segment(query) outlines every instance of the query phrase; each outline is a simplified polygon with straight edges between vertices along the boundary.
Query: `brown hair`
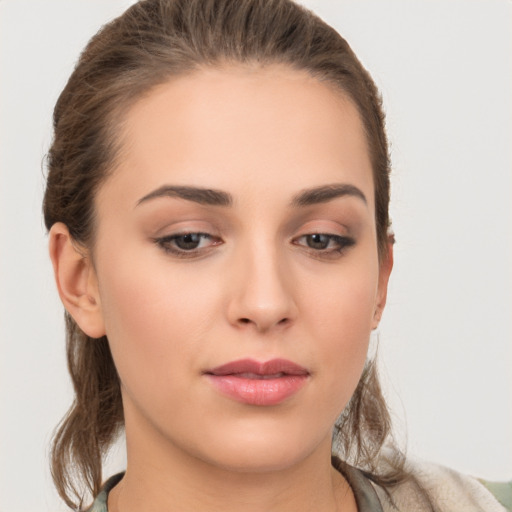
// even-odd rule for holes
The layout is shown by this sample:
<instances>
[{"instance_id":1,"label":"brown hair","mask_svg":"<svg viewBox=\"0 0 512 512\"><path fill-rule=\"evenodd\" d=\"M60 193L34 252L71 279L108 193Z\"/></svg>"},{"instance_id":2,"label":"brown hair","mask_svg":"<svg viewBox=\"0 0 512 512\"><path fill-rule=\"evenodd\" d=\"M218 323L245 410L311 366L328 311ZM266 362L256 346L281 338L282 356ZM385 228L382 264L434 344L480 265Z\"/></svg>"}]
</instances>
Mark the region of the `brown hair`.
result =
<instances>
[{"instance_id":1,"label":"brown hair","mask_svg":"<svg viewBox=\"0 0 512 512\"><path fill-rule=\"evenodd\" d=\"M308 72L319 80L332 84L349 97L357 107L366 131L372 164L375 191L377 239L380 257L385 256L388 247L389 161L381 100L374 83L347 43L336 31L310 12L288 0L142 0L131 7L121 16L102 28L87 45L56 105L53 118L54 138L49 152L47 186L44 199L44 218L48 230L56 222L65 222L75 243L90 247L94 240L94 196L114 165L120 149L115 134L122 115L131 104L154 87L177 75L192 72L200 66L215 66L225 62L270 64L278 63ZM71 508L82 504L84 487L94 495L98 493L102 478L102 458L124 425L119 381L106 337L90 340L66 312L68 365L75 391L75 400L54 437L51 462L53 478L60 495ZM337 425L334 440L347 461L365 470L374 481L382 485L389 485L406 479L402 458L399 454L383 474L375 465L376 457L390 433L390 419L373 364L369 363L352 398Z\"/></svg>"}]
</instances>

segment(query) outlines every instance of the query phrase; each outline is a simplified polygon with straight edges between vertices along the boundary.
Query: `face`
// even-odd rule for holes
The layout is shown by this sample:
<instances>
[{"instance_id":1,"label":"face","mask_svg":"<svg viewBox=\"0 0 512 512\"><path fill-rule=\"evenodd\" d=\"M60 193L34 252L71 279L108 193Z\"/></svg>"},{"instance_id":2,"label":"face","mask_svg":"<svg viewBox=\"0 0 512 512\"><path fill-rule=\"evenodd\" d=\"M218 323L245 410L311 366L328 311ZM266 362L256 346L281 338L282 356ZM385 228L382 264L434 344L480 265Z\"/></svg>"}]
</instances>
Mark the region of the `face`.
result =
<instances>
[{"instance_id":1,"label":"face","mask_svg":"<svg viewBox=\"0 0 512 512\"><path fill-rule=\"evenodd\" d=\"M372 173L364 132L356 108L343 94L301 72L278 66L254 69L238 67L199 71L160 86L129 109L121 129L122 155L116 168L96 197L97 227L93 256L98 309L122 384L129 452L169 453L236 470L267 470L285 467L330 444L332 426L354 391L364 365L369 338L384 303L388 270L378 263Z\"/></svg>"}]
</instances>

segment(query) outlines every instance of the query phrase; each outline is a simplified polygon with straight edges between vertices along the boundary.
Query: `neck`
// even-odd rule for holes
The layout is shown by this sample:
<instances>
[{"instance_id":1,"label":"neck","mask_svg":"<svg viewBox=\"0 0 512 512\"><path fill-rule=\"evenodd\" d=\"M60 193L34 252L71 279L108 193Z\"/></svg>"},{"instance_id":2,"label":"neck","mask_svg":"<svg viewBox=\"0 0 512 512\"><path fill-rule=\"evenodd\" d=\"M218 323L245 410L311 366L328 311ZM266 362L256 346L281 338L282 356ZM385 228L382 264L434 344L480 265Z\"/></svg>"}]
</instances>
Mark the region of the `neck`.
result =
<instances>
[{"instance_id":1,"label":"neck","mask_svg":"<svg viewBox=\"0 0 512 512\"><path fill-rule=\"evenodd\" d=\"M210 512L217 509L226 512L262 512L353 512L357 510L352 492L344 477L332 467L330 461L330 438L323 441L313 453L296 463L283 468L261 471L238 471L220 467L193 457L167 442L165 446L157 442L145 442L144 446L131 444L127 431L128 462L126 474L120 483L111 491L108 502L109 512L160 512L164 511L181 512Z\"/></svg>"}]
</instances>

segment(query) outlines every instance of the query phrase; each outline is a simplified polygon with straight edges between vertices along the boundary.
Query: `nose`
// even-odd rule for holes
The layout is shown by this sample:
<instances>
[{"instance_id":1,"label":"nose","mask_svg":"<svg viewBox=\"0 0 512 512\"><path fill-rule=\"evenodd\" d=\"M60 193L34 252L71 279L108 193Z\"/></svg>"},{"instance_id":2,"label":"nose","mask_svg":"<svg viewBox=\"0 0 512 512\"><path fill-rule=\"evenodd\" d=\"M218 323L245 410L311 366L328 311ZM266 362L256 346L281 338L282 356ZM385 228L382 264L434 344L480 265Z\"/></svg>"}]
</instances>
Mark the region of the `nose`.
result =
<instances>
[{"instance_id":1,"label":"nose","mask_svg":"<svg viewBox=\"0 0 512 512\"><path fill-rule=\"evenodd\" d=\"M283 256L280 257L277 249L268 244L264 247L240 252L232 266L230 273L233 280L227 314L229 322L238 328L253 329L261 333L288 326L297 318L297 305L294 297L292 277Z\"/></svg>"}]
</instances>

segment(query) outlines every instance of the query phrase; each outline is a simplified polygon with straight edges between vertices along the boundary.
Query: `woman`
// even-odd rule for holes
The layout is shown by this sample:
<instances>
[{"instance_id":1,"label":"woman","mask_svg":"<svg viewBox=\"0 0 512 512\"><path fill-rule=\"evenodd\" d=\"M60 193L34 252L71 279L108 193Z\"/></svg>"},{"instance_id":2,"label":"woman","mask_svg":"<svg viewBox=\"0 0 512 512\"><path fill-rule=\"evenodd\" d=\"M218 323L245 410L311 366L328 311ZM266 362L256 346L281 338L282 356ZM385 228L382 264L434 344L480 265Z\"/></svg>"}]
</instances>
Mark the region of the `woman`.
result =
<instances>
[{"instance_id":1,"label":"woman","mask_svg":"<svg viewBox=\"0 0 512 512\"><path fill-rule=\"evenodd\" d=\"M396 505L416 510L449 509L451 503L472 509L502 510L494 498L474 480L462 478L463 490L451 484L461 478L442 473L448 491L431 486L427 477L406 467L398 449L382 447L389 438L389 418L371 359L367 361L368 342L382 315L392 263L392 235L389 230L389 160L380 100L372 80L339 34L306 11L287 1L145 1L136 4L92 39L57 103L44 207L57 286L67 312L68 358L77 396L55 439L52 464L56 486L69 506L82 506L80 483L85 482L96 497L92 510L238 510L381 510ZM101 493L101 457L123 427L126 431L128 464L126 474L112 478Z\"/></svg>"}]
</instances>

